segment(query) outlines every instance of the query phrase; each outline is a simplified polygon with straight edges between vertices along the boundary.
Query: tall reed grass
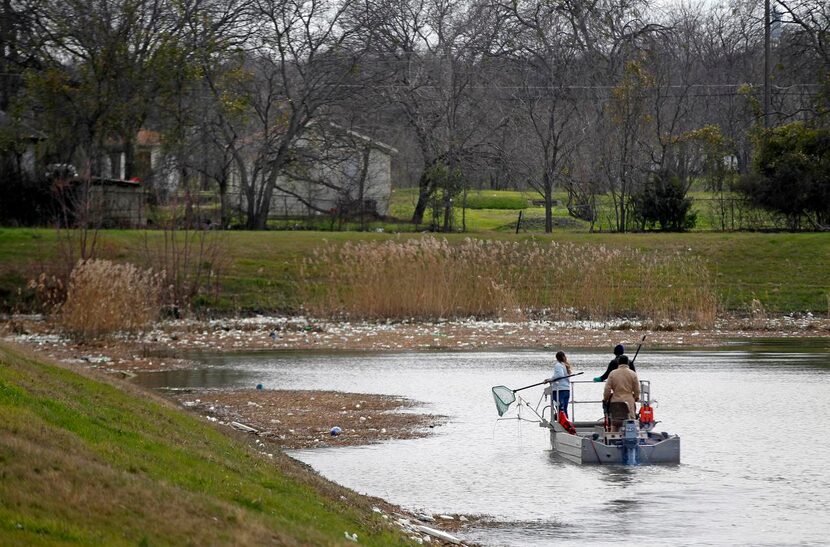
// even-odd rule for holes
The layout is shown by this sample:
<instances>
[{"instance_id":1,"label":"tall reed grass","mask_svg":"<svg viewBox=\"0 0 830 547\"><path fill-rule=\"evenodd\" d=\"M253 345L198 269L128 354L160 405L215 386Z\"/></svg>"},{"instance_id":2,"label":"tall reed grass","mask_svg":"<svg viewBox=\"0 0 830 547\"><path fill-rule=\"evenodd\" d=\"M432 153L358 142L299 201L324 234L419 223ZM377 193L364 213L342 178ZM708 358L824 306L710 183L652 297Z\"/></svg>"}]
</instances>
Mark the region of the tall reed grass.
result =
<instances>
[{"instance_id":1,"label":"tall reed grass","mask_svg":"<svg viewBox=\"0 0 830 547\"><path fill-rule=\"evenodd\" d=\"M306 308L315 315L360 318L405 318L496 317L516 319L529 312L543 312L555 318L604 319L623 316L636 316L656 322L681 321L707 326L714 322L718 305L710 275L701 258L680 251L662 254L644 253L632 248L610 248L600 245L579 245L566 243L512 242L471 239L453 245L444 239L425 237L400 241L346 243L341 246L328 245L316 251L303 267L302 275Z\"/></svg>"},{"instance_id":2,"label":"tall reed grass","mask_svg":"<svg viewBox=\"0 0 830 547\"><path fill-rule=\"evenodd\" d=\"M59 312L59 322L66 332L75 338L82 341L105 337L116 332L135 333L145 328L155 320L159 313L163 276L150 270L142 270L131 264L118 264L105 260L87 260L78 262L70 275L66 298Z\"/></svg>"}]
</instances>

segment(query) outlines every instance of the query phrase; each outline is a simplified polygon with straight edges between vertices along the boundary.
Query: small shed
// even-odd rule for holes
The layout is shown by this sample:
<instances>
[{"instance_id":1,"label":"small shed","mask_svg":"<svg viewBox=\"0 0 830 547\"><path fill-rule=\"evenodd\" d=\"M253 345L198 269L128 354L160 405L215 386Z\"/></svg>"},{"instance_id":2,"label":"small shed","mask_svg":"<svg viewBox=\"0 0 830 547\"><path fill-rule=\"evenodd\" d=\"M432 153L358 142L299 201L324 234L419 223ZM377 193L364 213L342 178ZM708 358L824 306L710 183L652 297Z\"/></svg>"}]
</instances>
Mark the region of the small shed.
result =
<instances>
[{"instance_id":1,"label":"small shed","mask_svg":"<svg viewBox=\"0 0 830 547\"><path fill-rule=\"evenodd\" d=\"M105 228L138 228L147 226L147 191L139 180L126 180L97 177L90 178L74 176L70 180L53 180L53 191L74 222L80 221Z\"/></svg>"}]
</instances>

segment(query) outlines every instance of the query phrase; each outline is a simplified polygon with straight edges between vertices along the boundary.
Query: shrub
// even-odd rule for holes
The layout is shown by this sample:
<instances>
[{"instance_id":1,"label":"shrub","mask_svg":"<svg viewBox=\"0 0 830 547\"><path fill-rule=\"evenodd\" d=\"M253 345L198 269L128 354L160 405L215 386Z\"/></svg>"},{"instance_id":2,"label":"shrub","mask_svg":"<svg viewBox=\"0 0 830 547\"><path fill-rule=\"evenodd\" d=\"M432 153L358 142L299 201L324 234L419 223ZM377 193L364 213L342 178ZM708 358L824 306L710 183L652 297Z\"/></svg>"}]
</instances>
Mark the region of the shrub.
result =
<instances>
[{"instance_id":1,"label":"shrub","mask_svg":"<svg viewBox=\"0 0 830 547\"><path fill-rule=\"evenodd\" d=\"M161 230L145 232L142 249L143 263L155 271L164 272L166 285L163 296L165 307L176 316L192 309L218 300L221 274L229 263L229 255L223 232L204 229L181 228L177 226L175 220Z\"/></svg>"},{"instance_id":2,"label":"shrub","mask_svg":"<svg viewBox=\"0 0 830 547\"><path fill-rule=\"evenodd\" d=\"M0 157L0 179L3 183L3 195L0 201L0 225L15 226L33 226L46 224L51 218L54 207L54 199L49 189L49 185L42 180L33 179L25 174L16 173L7 168L5 161Z\"/></svg>"},{"instance_id":3,"label":"shrub","mask_svg":"<svg viewBox=\"0 0 830 547\"><path fill-rule=\"evenodd\" d=\"M70 276L66 300L59 312L59 321L64 330L78 340L87 340L105 337L117 332L134 333L145 329L158 315L163 276L150 270L142 270L131 264L118 264L105 260L78 261Z\"/></svg>"},{"instance_id":4,"label":"shrub","mask_svg":"<svg viewBox=\"0 0 830 547\"><path fill-rule=\"evenodd\" d=\"M791 230L800 229L804 220L814 229L826 230L830 228L830 129L811 128L800 121L763 131L757 139L756 146L755 172L742 178L737 188L754 204L785 216Z\"/></svg>"},{"instance_id":5,"label":"shrub","mask_svg":"<svg viewBox=\"0 0 830 547\"><path fill-rule=\"evenodd\" d=\"M468 192L466 199L466 207L469 209L489 209L520 210L528 207L528 200L520 195L511 194L493 191L479 191L477 192Z\"/></svg>"},{"instance_id":6,"label":"shrub","mask_svg":"<svg viewBox=\"0 0 830 547\"><path fill-rule=\"evenodd\" d=\"M686 196L686 190L678 177L662 173L656 175L646 183L640 192L632 196L632 203L635 217L639 220L642 228L652 228L659 225L660 230L680 232L694 228L696 221L696 213L691 212L692 200Z\"/></svg>"}]
</instances>

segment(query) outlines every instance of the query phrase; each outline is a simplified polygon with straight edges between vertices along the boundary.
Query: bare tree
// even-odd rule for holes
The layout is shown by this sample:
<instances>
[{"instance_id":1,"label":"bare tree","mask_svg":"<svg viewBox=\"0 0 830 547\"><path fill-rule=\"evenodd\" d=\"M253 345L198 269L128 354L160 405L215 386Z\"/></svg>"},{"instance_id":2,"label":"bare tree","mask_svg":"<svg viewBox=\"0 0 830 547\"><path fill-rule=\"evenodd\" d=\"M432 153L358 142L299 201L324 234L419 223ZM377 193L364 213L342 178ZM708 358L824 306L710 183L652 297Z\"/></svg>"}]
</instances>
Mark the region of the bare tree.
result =
<instances>
[{"instance_id":1,"label":"bare tree","mask_svg":"<svg viewBox=\"0 0 830 547\"><path fill-rule=\"evenodd\" d=\"M252 4L252 15L257 27L253 29L248 52L240 56L219 75L209 75L209 86L222 109L218 120L223 149L232 158L244 201L246 224L251 229L265 229L274 192L279 191L311 204L301 193L280 181L294 158L297 144L315 121L327 119L336 104L359 89L359 62L363 48L353 42L354 29L344 25L344 15L351 4L348 0L331 2L314 0L260 0Z\"/></svg>"},{"instance_id":2,"label":"bare tree","mask_svg":"<svg viewBox=\"0 0 830 547\"><path fill-rule=\"evenodd\" d=\"M372 61L384 79L383 84L373 87L403 117L419 149L422 162L418 183L418 197L412 219L414 223L421 224L430 201L448 178L433 176L444 167L454 172L485 147L488 131L479 123L482 113L478 110L477 89L482 83L479 61L497 30L491 13L486 6L474 3L466 4L444 0L396 0L391 2L371 0L354 16L362 22L365 39L372 43ZM444 188L442 199L445 219L449 217L459 187Z\"/></svg>"},{"instance_id":3,"label":"bare tree","mask_svg":"<svg viewBox=\"0 0 830 547\"><path fill-rule=\"evenodd\" d=\"M576 38L568 11L558 4L533 2L504 2L499 7L506 21L503 27L504 37L500 40L501 52L512 60L516 70L508 72L502 85L511 91L504 118L515 127L514 134L521 137L521 148L524 152L514 154L514 164L523 172L525 181L543 197L545 208L545 232L550 233L553 227L553 190L565 177L571 156L579 141L579 132L573 127L577 109L573 88L577 80L579 50L575 48Z\"/></svg>"}]
</instances>

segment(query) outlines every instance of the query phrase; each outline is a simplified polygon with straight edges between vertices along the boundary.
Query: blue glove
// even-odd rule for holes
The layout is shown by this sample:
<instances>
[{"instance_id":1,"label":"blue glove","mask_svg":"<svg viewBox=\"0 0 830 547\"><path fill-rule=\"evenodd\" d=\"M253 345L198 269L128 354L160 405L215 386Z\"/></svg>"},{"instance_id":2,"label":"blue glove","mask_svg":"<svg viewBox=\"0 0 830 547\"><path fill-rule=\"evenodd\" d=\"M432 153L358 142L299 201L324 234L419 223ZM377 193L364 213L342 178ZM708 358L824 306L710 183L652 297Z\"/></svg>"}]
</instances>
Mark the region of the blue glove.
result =
<instances>
[{"instance_id":1,"label":"blue glove","mask_svg":"<svg viewBox=\"0 0 830 547\"><path fill-rule=\"evenodd\" d=\"M600 382L602 381L601 377L595 377L594 379L593 377L593 382Z\"/></svg>"}]
</instances>

